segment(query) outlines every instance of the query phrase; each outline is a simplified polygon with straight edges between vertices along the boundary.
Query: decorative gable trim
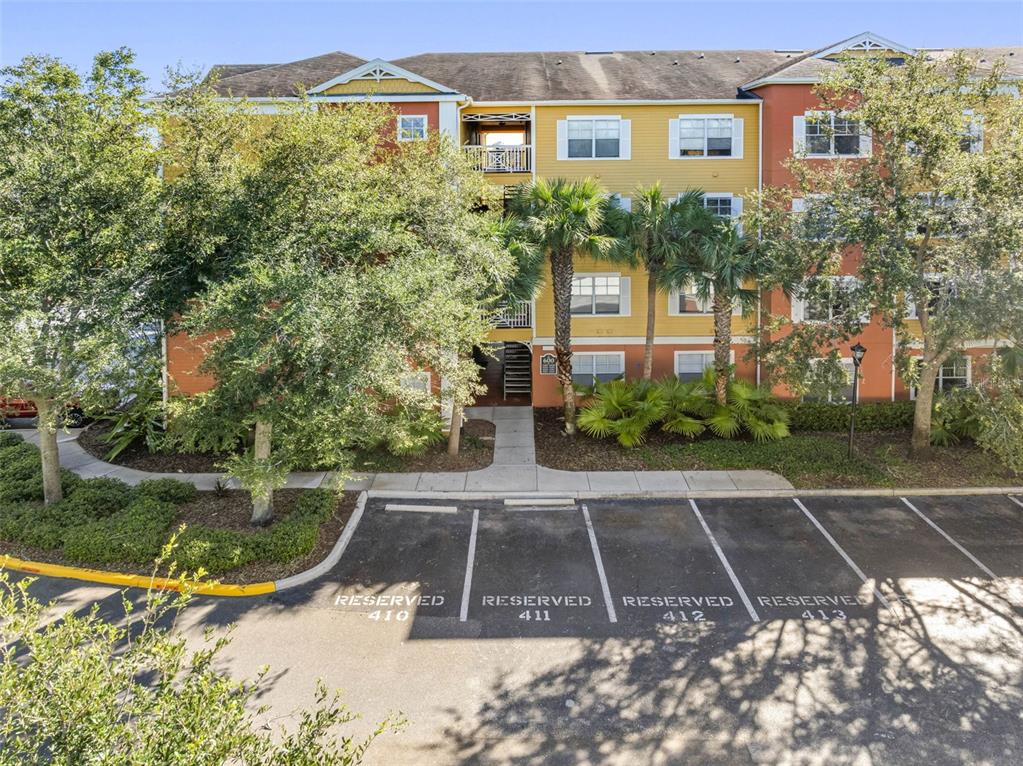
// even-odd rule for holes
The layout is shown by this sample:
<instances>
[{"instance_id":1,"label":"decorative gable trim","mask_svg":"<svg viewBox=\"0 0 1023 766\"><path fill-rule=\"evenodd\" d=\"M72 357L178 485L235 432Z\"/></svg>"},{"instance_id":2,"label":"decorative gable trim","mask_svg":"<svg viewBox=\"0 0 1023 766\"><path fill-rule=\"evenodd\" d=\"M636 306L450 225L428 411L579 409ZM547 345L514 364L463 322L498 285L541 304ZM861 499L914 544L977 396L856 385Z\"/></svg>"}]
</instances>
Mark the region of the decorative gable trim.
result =
<instances>
[{"instance_id":1,"label":"decorative gable trim","mask_svg":"<svg viewBox=\"0 0 1023 766\"><path fill-rule=\"evenodd\" d=\"M911 56L917 54L916 50L899 44L893 41L870 32L865 32L842 41L813 55L817 58L823 58L850 50L873 52L888 50L902 53Z\"/></svg>"},{"instance_id":2,"label":"decorative gable trim","mask_svg":"<svg viewBox=\"0 0 1023 766\"><path fill-rule=\"evenodd\" d=\"M307 93L312 94L320 94L335 86L357 80L373 80L379 83L387 80L402 79L417 83L433 89L443 94L457 93L453 89L428 79L387 61L378 58L367 62L360 66L312 88Z\"/></svg>"}]
</instances>

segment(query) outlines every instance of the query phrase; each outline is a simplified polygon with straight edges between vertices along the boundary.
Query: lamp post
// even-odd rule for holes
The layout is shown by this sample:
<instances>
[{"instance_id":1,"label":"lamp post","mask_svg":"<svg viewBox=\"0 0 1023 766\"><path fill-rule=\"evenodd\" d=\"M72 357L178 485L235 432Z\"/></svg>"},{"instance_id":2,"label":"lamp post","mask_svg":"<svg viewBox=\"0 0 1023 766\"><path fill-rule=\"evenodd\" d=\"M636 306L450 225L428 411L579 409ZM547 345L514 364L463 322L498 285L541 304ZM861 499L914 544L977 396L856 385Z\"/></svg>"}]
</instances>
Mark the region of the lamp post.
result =
<instances>
[{"instance_id":1,"label":"lamp post","mask_svg":"<svg viewBox=\"0 0 1023 766\"><path fill-rule=\"evenodd\" d=\"M853 383L852 406L850 416L850 420L848 450L848 459L852 460L853 452L853 443L855 427L855 417L858 398L858 389L859 369L867 349L858 342L850 348L854 365L854 378Z\"/></svg>"}]
</instances>

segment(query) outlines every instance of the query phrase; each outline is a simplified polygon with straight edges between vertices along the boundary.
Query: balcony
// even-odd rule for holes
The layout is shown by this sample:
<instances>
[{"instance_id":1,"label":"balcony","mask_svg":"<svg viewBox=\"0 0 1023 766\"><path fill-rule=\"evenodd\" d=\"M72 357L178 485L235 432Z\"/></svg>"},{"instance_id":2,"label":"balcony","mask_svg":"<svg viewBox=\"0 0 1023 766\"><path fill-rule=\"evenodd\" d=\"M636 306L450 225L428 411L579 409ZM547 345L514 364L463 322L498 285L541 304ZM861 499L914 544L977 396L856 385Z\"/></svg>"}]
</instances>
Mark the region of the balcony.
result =
<instances>
[{"instance_id":1,"label":"balcony","mask_svg":"<svg viewBox=\"0 0 1023 766\"><path fill-rule=\"evenodd\" d=\"M478 171L486 173L530 173L532 166L532 145L496 145L492 146L474 145L464 145L463 149L466 153L473 167Z\"/></svg>"},{"instance_id":2,"label":"balcony","mask_svg":"<svg viewBox=\"0 0 1023 766\"><path fill-rule=\"evenodd\" d=\"M519 303L511 307L507 306L503 307L496 317L495 325L497 329L528 328L532 327L531 306L529 303Z\"/></svg>"}]
</instances>

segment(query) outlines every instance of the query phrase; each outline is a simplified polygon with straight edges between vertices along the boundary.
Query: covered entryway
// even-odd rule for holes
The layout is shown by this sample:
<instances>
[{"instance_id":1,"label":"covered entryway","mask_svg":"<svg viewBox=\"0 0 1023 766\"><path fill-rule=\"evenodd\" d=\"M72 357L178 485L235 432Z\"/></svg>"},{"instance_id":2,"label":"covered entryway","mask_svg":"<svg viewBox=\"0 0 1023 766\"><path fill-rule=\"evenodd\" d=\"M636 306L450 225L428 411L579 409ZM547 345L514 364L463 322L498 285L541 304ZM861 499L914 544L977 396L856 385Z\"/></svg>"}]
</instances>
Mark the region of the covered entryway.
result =
<instances>
[{"instance_id":1,"label":"covered entryway","mask_svg":"<svg viewBox=\"0 0 1023 766\"><path fill-rule=\"evenodd\" d=\"M487 392L476 401L476 406L501 405L531 405L532 354L528 344L512 341L490 343L487 350L477 349L473 356L481 368L481 382L487 386Z\"/></svg>"}]
</instances>

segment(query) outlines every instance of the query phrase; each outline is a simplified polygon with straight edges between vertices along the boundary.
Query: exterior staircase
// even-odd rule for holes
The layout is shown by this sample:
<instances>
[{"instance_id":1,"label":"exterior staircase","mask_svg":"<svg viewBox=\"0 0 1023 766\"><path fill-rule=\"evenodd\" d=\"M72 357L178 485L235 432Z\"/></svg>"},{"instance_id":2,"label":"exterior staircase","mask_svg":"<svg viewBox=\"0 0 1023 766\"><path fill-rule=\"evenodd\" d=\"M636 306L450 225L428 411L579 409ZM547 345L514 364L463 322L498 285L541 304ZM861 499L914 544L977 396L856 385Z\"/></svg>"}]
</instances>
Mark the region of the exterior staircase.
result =
<instances>
[{"instance_id":1,"label":"exterior staircase","mask_svg":"<svg viewBox=\"0 0 1023 766\"><path fill-rule=\"evenodd\" d=\"M503 394L505 399L513 395L531 396L532 356L528 347L521 343L513 342L503 342Z\"/></svg>"}]
</instances>

